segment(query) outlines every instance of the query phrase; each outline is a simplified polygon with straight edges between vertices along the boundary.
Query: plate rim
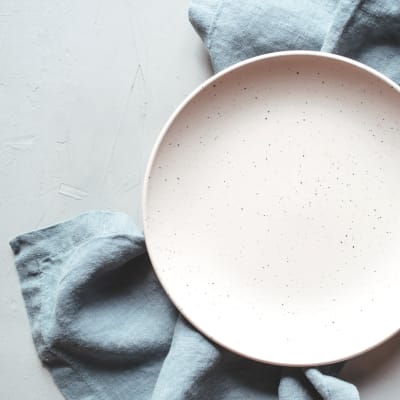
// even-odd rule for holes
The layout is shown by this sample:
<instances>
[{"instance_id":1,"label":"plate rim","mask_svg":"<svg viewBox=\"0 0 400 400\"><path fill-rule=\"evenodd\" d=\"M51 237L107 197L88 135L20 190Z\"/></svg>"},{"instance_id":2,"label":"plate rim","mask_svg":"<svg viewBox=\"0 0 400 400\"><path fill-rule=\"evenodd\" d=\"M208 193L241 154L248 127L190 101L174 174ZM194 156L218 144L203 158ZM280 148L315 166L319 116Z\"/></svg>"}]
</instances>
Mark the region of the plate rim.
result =
<instances>
[{"instance_id":1,"label":"plate rim","mask_svg":"<svg viewBox=\"0 0 400 400\"><path fill-rule=\"evenodd\" d=\"M310 50L288 50L268 53L249 58L234 64L222 70L208 78L200 84L188 95L184 99L178 106L166 121L159 133L154 143L149 156L143 179L142 200L142 214L143 230L145 241L148 235L147 218L148 213L147 204L147 199L149 180L154 162L163 140L173 123L187 104L211 84L226 75L247 65L270 59L294 56L306 56L330 59L354 66L359 69L369 73L387 84L400 95L400 85L382 73L373 68L353 59L343 56L327 52ZM293 363L272 361L250 355L230 347L214 337L205 330L197 325L175 301L171 295L158 270L149 250L147 250L148 254L153 270L163 289L172 303L188 322L202 334L214 343L231 352L251 360L265 364L290 367L305 367L325 365L344 361L353 358L370 351L378 347L395 336L400 332L400 327L396 330L378 342L362 350L346 356L318 362Z\"/></svg>"}]
</instances>

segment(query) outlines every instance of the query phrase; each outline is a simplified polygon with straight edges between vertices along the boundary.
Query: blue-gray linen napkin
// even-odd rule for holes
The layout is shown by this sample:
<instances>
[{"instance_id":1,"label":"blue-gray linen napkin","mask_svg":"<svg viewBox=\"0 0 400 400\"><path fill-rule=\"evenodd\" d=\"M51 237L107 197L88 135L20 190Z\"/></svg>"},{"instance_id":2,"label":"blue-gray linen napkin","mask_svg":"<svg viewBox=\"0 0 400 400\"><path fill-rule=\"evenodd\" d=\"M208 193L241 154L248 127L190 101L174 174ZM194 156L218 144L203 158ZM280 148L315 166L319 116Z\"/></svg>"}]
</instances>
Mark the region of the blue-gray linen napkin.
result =
<instances>
[{"instance_id":1,"label":"blue-gray linen napkin","mask_svg":"<svg viewBox=\"0 0 400 400\"><path fill-rule=\"evenodd\" d=\"M13 251L35 343L40 358L50 371L64 396L70 400L182 400L186 399L203 400L358 400L359 394L353 385L335 377L340 369L340 365L303 369L270 366L245 359L222 349L205 338L180 317L157 281L148 258L142 234L125 214L98 211L87 213L55 226L18 236L10 242ZM190 20L208 48L214 69L219 70L245 58L272 51L292 49L306 49L330 51L355 58L383 72L396 81L400 82L400 4L391 1L309 0L286 1L280 0L249 0L244 2L213 0L193 0L190 7Z\"/></svg>"}]
</instances>

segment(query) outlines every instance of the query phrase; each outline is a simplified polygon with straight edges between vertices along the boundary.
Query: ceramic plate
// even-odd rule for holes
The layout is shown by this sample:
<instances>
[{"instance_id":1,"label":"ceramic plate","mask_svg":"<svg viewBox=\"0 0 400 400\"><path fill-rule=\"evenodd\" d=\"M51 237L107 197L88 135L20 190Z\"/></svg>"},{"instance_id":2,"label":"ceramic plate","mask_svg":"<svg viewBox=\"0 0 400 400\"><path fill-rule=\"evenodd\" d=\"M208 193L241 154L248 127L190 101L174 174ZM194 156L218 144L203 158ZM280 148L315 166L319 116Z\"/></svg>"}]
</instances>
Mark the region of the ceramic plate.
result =
<instances>
[{"instance_id":1,"label":"ceramic plate","mask_svg":"<svg viewBox=\"0 0 400 400\"><path fill-rule=\"evenodd\" d=\"M181 313L206 336L228 349L247 357L264 362L287 365L309 365L327 363L348 358L372 348L399 330L397 307L400 302L400 91L393 82L366 66L342 57L312 52L296 51L270 54L242 62L214 76L189 96L168 121L153 151L147 171L144 193L144 225L148 250L157 275L166 291Z\"/></svg>"}]
</instances>

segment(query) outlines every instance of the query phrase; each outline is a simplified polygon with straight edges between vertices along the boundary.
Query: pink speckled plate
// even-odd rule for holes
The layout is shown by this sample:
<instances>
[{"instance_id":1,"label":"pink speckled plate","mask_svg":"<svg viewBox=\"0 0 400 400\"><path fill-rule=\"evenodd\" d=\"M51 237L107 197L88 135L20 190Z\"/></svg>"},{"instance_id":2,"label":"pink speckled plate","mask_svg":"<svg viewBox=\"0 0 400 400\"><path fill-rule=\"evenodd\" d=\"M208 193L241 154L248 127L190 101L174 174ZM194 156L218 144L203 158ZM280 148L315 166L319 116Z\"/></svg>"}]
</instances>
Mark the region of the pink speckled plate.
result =
<instances>
[{"instance_id":1,"label":"pink speckled plate","mask_svg":"<svg viewBox=\"0 0 400 400\"><path fill-rule=\"evenodd\" d=\"M144 193L144 224L148 250L156 272L165 290L183 315L204 334L221 345L244 356L264 362L287 365L307 365L327 363L348 358L372 348L398 331L400 321L396 308L400 302L400 89L393 82L368 67L345 58L321 53L295 51L266 55L242 62L214 76L189 96L168 121L156 144L147 170Z\"/></svg>"}]
</instances>

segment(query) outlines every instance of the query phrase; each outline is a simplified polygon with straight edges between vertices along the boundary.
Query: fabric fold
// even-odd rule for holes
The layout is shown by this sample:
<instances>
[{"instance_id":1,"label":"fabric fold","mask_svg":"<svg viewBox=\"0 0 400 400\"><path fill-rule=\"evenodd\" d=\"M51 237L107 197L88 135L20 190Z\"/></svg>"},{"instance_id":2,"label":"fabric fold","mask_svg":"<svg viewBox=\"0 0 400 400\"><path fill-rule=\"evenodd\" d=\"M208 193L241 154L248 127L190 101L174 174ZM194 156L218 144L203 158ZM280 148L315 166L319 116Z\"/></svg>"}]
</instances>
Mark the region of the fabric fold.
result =
<instances>
[{"instance_id":1,"label":"fabric fold","mask_svg":"<svg viewBox=\"0 0 400 400\"><path fill-rule=\"evenodd\" d=\"M126 215L120 213L90 212L58 225L19 236L10 242L16 261L21 287L32 329L32 335L40 358L49 369L63 394L69 399L113 399L150 398L165 356L168 352L177 316L177 312L163 292L152 270L146 251L143 236Z\"/></svg>"},{"instance_id":2,"label":"fabric fold","mask_svg":"<svg viewBox=\"0 0 400 400\"><path fill-rule=\"evenodd\" d=\"M388 76L396 82L400 83L400 3L387 0L330 0L317 2L310 0L300 0L295 2L286 0L251 0L244 2L213 1L213 7L203 7L202 0L192 0L189 17L193 25L202 38L209 50L211 61L215 71L219 71L239 61L262 54L286 50L317 50L339 54L358 60L374 68Z\"/></svg>"}]
</instances>

